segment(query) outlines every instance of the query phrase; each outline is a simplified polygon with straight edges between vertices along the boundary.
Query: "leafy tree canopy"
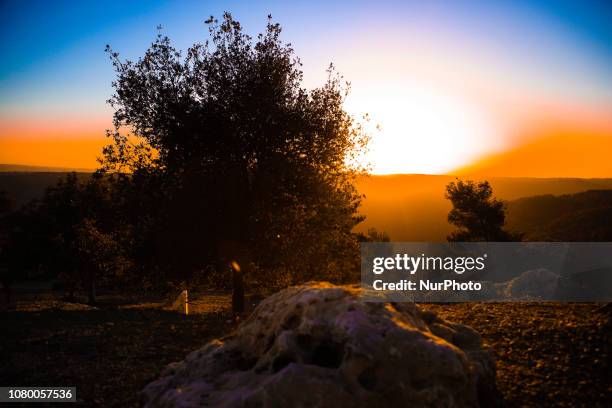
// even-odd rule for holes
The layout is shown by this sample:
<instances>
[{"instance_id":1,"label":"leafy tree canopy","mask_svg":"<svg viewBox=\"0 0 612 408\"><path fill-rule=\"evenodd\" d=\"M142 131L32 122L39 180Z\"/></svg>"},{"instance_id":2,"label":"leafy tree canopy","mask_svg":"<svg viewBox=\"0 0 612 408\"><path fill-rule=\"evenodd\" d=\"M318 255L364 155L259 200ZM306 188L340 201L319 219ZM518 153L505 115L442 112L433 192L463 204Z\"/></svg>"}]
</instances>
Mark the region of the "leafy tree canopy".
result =
<instances>
[{"instance_id":1,"label":"leafy tree canopy","mask_svg":"<svg viewBox=\"0 0 612 408\"><path fill-rule=\"evenodd\" d=\"M362 219L355 215L361 199L351 182L364 168L356 164L369 139L361 126L342 107L349 87L330 65L327 81L319 88L308 90L302 87L303 76L300 62L290 45L280 41L281 27L269 17L266 30L255 39L244 33L242 27L228 12L220 22L211 17L208 21L209 40L192 45L184 54L173 47L169 38L160 34L141 59L124 61L111 47L107 49L117 73L111 104L114 108L114 130L109 132L112 142L104 151L103 166L106 171L156 179L141 198L154 200L157 213L152 227L157 247L155 251L165 265L184 271L197 270L212 258L270 267L287 266L304 271L323 271L337 257L354 250L357 241L351 233L352 227Z\"/></svg>"},{"instance_id":2,"label":"leafy tree canopy","mask_svg":"<svg viewBox=\"0 0 612 408\"><path fill-rule=\"evenodd\" d=\"M493 191L488 181L476 182L470 180L464 181L458 180L447 185L445 197L451 201L453 207L448 215L448 221L458 229L447 237L448 241L460 241L465 242L474 241L478 242L483 241L514 241L522 239L520 235L508 232L503 229L505 222L505 203L493 197Z\"/></svg>"}]
</instances>

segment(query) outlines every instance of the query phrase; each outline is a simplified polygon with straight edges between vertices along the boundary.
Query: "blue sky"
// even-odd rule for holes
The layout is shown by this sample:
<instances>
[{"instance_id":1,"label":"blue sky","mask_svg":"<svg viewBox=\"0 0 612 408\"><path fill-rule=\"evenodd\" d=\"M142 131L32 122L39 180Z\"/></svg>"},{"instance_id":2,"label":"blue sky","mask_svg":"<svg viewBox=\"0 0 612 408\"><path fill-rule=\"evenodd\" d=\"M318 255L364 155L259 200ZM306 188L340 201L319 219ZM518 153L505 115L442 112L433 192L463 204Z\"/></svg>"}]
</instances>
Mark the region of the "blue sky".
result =
<instances>
[{"instance_id":1,"label":"blue sky","mask_svg":"<svg viewBox=\"0 0 612 408\"><path fill-rule=\"evenodd\" d=\"M481 104L493 106L500 97L511 111L516 105L516 94L527 95L533 99L570 103L602 110L612 107L612 1L384 1L263 1L259 2L185 1L5 1L0 2L0 53L0 123L19 118L41 123L50 118L69 120L76 115L81 121L110 116L111 112L105 101L110 96L113 71L104 49L108 43L125 57L138 58L155 37L157 25L161 24L179 49L185 49L195 41L205 41L207 32L203 22L211 15L218 16L229 10L250 34L263 30L268 13L284 27L284 40L292 43L303 63L307 88L316 86L323 80L326 66L332 61L352 84L356 99L349 105L356 111L376 112L386 109L376 97L389 100L403 97L377 91L387 88L397 88L411 98L408 88L432 82L433 93L458 91ZM0 138L19 137L19 124L12 123L0 130ZM473 96L484 89L487 95L484 102ZM382 112L379 116L384 121L388 115Z\"/></svg>"}]
</instances>

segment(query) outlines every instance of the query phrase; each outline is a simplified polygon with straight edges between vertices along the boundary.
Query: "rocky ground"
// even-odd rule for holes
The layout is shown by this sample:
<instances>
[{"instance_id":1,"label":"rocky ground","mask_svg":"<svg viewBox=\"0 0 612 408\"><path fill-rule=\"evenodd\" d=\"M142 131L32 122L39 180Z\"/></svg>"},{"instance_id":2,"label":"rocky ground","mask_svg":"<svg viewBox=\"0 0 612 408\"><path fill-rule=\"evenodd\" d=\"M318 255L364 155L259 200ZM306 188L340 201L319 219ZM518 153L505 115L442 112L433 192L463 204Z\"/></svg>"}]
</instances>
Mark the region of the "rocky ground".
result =
<instances>
[{"instance_id":1,"label":"rocky ground","mask_svg":"<svg viewBox=\"0 0 612 408\"><path fill-rule=\"evenodd\" d=\"M509 406L524 406L597 407L612 406L612 381L610 361L610 350L612 330L609 311L605 312L600 304L542 303L497 303L429 304L420 306L436 312L444 319L469 325L481 334L485 342L492 346L496 356L497 368L497 384Z\"/></svg>"},{"instance_id":2,"label":"rocky ground","mask_svg":"<svg viewBox=\"0 0 612 408\"><path fill-rule=\"evenodd\" d=\"M0 385L76 385L78 398L88 406L139 406L137 394L146 384L155 379L168 363L179 360L211 339L231 332L235 326L228 311L229 299L225 296L214 295L194 299L197 305L191 315L185 316L168 309L163 302L134 303L120 306L103 306L96 309L54 302L29 300L20 304L17 311L0 313L3 330L0 346ZM609 314L602 313L600 304L506 303L470 304L429 304L420 306L439 313L442 318L472 326L494 350L496 356L498 386L510 406L611 406L612 384L610 373L610 349L611 329Z\"/></svg>"}]
</instances>

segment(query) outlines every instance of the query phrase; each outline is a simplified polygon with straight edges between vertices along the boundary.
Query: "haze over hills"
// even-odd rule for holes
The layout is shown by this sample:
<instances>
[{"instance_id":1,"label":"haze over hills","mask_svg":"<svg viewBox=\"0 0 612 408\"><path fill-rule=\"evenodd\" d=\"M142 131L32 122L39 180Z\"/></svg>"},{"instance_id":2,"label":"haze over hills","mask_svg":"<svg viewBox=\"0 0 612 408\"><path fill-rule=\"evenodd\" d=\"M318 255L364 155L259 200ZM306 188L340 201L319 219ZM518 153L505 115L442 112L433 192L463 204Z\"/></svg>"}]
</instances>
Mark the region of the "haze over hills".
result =
<instances>
[{"instance_id":1,"label":"haze over hills","mask_svg":"<svg viewBox=\"0 0 612 408\"><path fill-rule=\"evenodd\" d=\"M453 228L447 222L447 216L451 204L444 198L445 186L457 177L449 175L433 175L400 174L396 175L376 175L360 178L357 182L357 187L361 193L365 195L360 211L367 219L356 227L357 231L365 232L369 227L387 232L393 241L444 241ZM592 190L612 189L612 178L591 179L567 178L491 177L486 179L490 181L496 197L509 201L535 196L572 194ZM0 165L0 190L6 190L16 206L22 205L30 200L41 196L46 187L54 184L68 172L78 170L74 169L11 165ZM509 203L509 227L528 229L526 225L537 222L531 218L525 216L526 205L541 203L543 200L519 201L518 204ZM82 177L92 170L83 169ZM518 218L514 219L512 212L516 209ZM477 180L482 178L472 177Z\"/></svg>"},{"instance_id":2,"label":"haze over hills","mask_svg":"<svg viewBox=\"0 0 612 408\"><path fill-rule=\"evenodd\" d=\"M548 195L521 198L508 203L508 215L507 224L508 228L525 233L525 239L533 241L584 241L605 242L612 241L612 190L590 190L581 193L554 196Z\"/></svg>"},{"instance_id":3,"label":"haze over hills","mask_svg":"<svg viewBox=\"0 0 612 408\"><path fill-rule=\"evenodd\" d=\"M47 166L21 165L23 164L0 164L0 173L7 172L14 172L12 173L21 172L57 172L61 173L70 172L84 172L89 173L94 171L94 169L88 168L59 167Z\"/></svg>"},{"instance_id":4,"label":"haze over hills","mask_svg":"<svg viewBox=\"0 0 612 408\"><path fill-rule=\"evenodd\" d=\"M51 167L5 164L0 164L0 190L6 191L13 204L13 207L18 208L32 199L40 197L46 188L57 183L57 181L68 173L74 171L84 178L93 170Z\"/></svg>"},{"instance_id":5,"label":"haze over hills","mask_svg":"<svg viewBox=\"0 0 612 408\"><path fill-rule=\"evenodd\" d=\"M451 207L449 201L444 198L445 186L456 178L449 175L390 175L386 176L372 176L360 179L357 184L359 190L366 196L360 211L367 219L356 228L364 233L370 227L387 232L393 241L444 241L453 228L447 222L447 215ZM485 179L490 181L496 197L509 201L521 198L549 194L556 195L571 194L591 190L612 189L612 179L546 178L524 178L494 177Z\"/></svg>"}]
</instances>

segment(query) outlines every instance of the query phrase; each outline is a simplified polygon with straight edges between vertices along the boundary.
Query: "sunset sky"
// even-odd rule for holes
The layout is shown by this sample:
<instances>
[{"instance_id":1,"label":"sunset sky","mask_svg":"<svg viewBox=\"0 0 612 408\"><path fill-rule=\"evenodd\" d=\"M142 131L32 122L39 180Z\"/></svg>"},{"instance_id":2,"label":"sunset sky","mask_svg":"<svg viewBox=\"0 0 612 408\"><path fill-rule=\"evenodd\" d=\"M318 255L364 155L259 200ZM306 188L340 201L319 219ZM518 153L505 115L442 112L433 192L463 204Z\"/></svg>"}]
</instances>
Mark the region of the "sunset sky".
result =
<instances>
[{"instance_id":1,"label":"sunset sky","mask_svg":"<svg viewBox=\"0 0 612 408\"><path fill-rule=\"evenodd\" d=\"M345 108L357 116L367 112L382 130L374 132L369 157L375 173L448 173L505 176L566 177L612 177L612 17L611 1L541 1L440 1L390 2L386 1L222 2L190 1L75 2L1 1L0 6L2 63L0 67L0 163L93 168L101 146L105 143L104 129L110 126L112 112L105 102L111 94L112 67L103 50L108 43L125 57L138 58L153 40L159 23L178 48L185 49L196 41L204 41L207 33L203 22L208 16L230 11L252 35L263 30L268 13L284 27L283 38L292 44L304 64L305 86L311 88L323 83L326 66L332 61L353 87Z\"/></svg>"}]
</instances>

